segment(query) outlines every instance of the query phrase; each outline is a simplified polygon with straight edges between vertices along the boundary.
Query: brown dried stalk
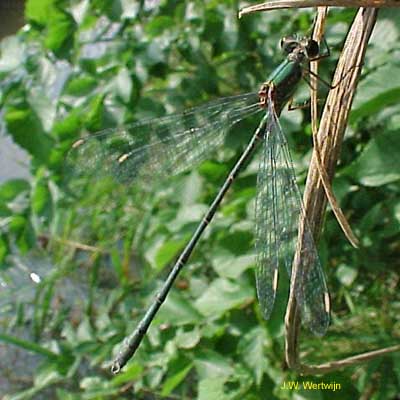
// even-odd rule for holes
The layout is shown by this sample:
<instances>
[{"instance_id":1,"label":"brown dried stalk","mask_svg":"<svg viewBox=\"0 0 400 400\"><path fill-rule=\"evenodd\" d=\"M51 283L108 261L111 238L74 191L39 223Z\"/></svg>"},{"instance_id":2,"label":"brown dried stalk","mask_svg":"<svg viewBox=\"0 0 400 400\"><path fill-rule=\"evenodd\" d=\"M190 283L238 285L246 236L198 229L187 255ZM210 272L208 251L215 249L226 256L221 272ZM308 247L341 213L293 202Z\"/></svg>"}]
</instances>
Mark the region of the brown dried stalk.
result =
<instances>
[{"instance_id":1,"label":"brown dried stalk","mask_svg":"<svg viewBox=\"0 0 400 400\"><path fill-rule=\"evenodd\" d=\"M331 184L331 180L322 164L322 159L320 147L318 140L318 89L318 82L317 78L318 74L318 61L311 61L310 66L311 74L310 78L311 96L311 112L312 130L315 154L318 170L328 201L339 224L346 237L353 246L353 247L357 248L359 244L358 239L353 232L333 192ZM313 35L313 39L319 43L323 40L325 20L328 13L328 7L318 7L317 16L314 26Z\"/></svg>"},{"instance_id":2,"label":"brown dried stalk","mask_svg":"<svg viewBox=\"0 0 400 400\"><path fill-rule=\"evenodd\" d=\"M268 2L251 6L245 7L239 11L239 18L245 14L276 9L295 8L302 8L326 6L351 7L361 7L378 8L383 7L387 8L392 7L400 7L400 0L270 0Z\"/></svg>"},{"instance_id":3,"label":"brown dried stalk","mask_svg":"<svg viewBox=\"0 0 400 400\"><path fill-rule=\"evenodd\" d=\"M360 8L349 32L340 58L337 66L333 82L341 82L336 88L331 90L327 99L317 137L323 169L327 172L330 181L333 177L335 168L340 152L342 142L357 83L369 38L376 21L377 9L369 8ZM299 230L299 239L292 271L290 295L285 319L286 329L286 361L289 367L296 370L300 373L315 374L330 372L350 365L354 365L391 352L400 350L400 345L374 351L348 358L319 365L309 365L301 363L299 356L300 321L301 317L297 306L293 288L296 284L297 269L300 264L301 251L303 246L302 234L304 225L302 221ZM316 239L320 233L327 202L323 185L320 179L317 155L314 151L309 170L304 197L304 205L309 224Z\"/></svg>"}]
</instances>

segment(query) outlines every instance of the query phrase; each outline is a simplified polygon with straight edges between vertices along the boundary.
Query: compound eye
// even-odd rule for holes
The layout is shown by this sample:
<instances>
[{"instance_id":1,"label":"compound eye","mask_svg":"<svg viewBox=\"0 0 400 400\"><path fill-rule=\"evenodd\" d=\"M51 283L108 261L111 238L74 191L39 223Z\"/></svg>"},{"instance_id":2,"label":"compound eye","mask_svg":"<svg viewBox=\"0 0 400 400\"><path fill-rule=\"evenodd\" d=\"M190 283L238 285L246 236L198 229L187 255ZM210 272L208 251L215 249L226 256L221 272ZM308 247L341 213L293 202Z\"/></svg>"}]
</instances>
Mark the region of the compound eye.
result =
<instances>
[{"instance_id":1,"label":"compound eye","mask_svg":"<svg viewBox=\"0 0 400 400\"><path fill-rule=\"evenodd\" d=\"M319 46L317 42L315 40L311 39L308 43L306 48L308 57L310 58L314 58L318 56L319 54Z\"/></svg>"},{"instance_id":2,"label":"compound eye","mask_svg":"<svg viewBox=\"0 0 400 400\"><path fill-rule=\"evenodd\" d=\"M291 36L289 36L281 39L280 44L280 46L282 50L285 54L289 54L299 45L298 40Z\"/></svg>"}]
</instances>

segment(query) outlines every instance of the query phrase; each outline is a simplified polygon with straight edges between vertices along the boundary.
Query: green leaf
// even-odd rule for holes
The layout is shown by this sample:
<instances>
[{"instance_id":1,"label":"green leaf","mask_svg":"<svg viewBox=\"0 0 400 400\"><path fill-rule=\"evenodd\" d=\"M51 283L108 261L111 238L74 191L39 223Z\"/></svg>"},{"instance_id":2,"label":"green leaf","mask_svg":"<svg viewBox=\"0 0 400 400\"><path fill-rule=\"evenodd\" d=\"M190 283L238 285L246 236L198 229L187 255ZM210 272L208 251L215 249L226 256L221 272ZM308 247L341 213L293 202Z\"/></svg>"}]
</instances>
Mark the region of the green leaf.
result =
<instances>
[{"instance_id":1,"label":"green leaf","mask_svg":"<svg viewBox=\"0 0 400 400\"><path fill-rule=\"evenodd\" d=\"M14 215L11 221L10 226L10 230L15 233L18 233L26 227L27 223L27 221L25 217L20 215Z\"/></svg>"},{"instance_id":2,"label":"green leaf","mask_svg":"<svg viewBox=\"0 0 400 400\"><path fill-rule=\"evenodd\" d=\"M52 204L52 198L51 193L49 189L47 179L43 178L40 178L34 182L32 190L31 199L32 211L36 214L40 216L45 216L49 218L51 214Z\"/></svg>"},{"instance_id":3,"label":"green leaf","mask_svg":"<svg viewBox=\"0 0 400 400\"><path fill-rule=\"evenodd\" d=\"M225 358L220 354L211 350L207 350L197 353L195 359L195 364L196 370L200 380L205 379L214 378L218 378L221 382L227 379L234 373L234 369L230 363L229 359Z\"/></svg>"},{"instance_id":4,"label":"green leaf","mask_svg":"<svg viewBox=\"0 0 400 400\"><path fill-rule=\"evenodd\" d=\"M56 54L60 54L60 52L66 50L68 45L72 45L74 34L75 28L75 24L73 19L71 15L64 11L58 9L54 9L50 12L47 30L47 36L45 41L45 45Z\"/></svg>"},{"instance_id":5,"label":"green leaf","mask_svg":"<svg viewBox=\"0 0 400 400\"><path fill-rule=\"evenodd\" d=\"M240 277L244 271L254 266L255 260L253 255L236 256L231 253L227 251L222 249L221 251L216 252L212 260L212 264L214 269L220 277L235 279Z\"/></svg>"},{"instance_id":6,"label":"green leaf","mask_svg":"<svg viewBox=\"0 0 400 400\"><path fill-rule=\"evenodd\" d=\"M157 270L161 270L173 260L175 259L177 254L182 248L186 244L186 239L185 238L178 240L170 240L162 244L159 248L155 256L155 265Z\"/></svg>"},{"instance_id":7,"label":"green leaf","mask_svg":"<svg viewBox=\"0 0 400 400\"><path fill-rule=\"evenodd\" d=\"M224 237L219 240L219 246L224 247L234 254L238 256L248 251L248 250L252 245L252 240L253 236L252 233L246 230L238 229L235 230L231 229L231 232L225 234Z\"/></svg>"},{"instance_id":8,"label":"green leaf","mask_svg":"<svg viewBox=\"0 0 400 400\"><path fill-rule=\"evenodd\" d=\"M345 286L350 287L355 280L358 274L356 269L344 264L342 264L337 268L336 275L337 279Z\"/></svg>"},{"instance_id":9,"label":"green leaf","mask_svg":"<svg viewBox=\"0 0 400 400\"><path fill-rule=\"evenodd\" d=\"M246 333L244 337L239 341L238 351L243 354L243 358L248 367L250 368L254 375L257 386L261 384L262 378L268 364L266 361L267 356L265 350L265 345L267 341L265 330L262 327L258 326Z\"/></svg>"},{"instance_id":10,"label":"green leaf","mask_svg":"<svg viewBox=\"0 0 400 400\"><path fill-rule=\"evenodd\" d=\"M26 50L26 46L19 38L14 36L10 36L3 39L0 43L0 73L11 72L17 69L23 64Z\"/></svg>"},{"instance_id":11,"label":"green leaf","mask_svg":"<svg viewBox=\"0 0 400 400\"><path fill-rule=\"evenodd\" d=\"M245 304L252 301L254 297L254 288L249 285L247 281L235 282L220 278L213 281L206 291L203 294L195 303L196 307L204 316L218 318L227 311Z\"/></svg>"},{"instance_id":12,"label":"green leaf","mask_svg":"<svg viewBox=\"0 0 400 400\"><path fill-rule=\"evenodd\" d=\"M361 82L357 90L357 94L354 103L353 109L350 115L350 124L363 117L373 115L393 104L398 104L398 100L400 96L400 67L393 65L385 65L378 68L372 73L368 75L366 79ZM389 75L391 79L387 79Z\"/></svg>"},{"instance_id":13,"label":"green leaf","mask_svg":"<svg viewBox=\"0 0 400 400\"><path fill-rule=\"evenodd\" d=\"M351 177L362 185L375 187L384 185L388 183L396 181L400 179L400 159L399 155L400 141L400 137L399 132L390 131L384 132L370 140L363 152L343 173Z\"/></svg>"},{"instance_id":14,"label":"green leaf","mask_svg":"<svg viewBox=\"0 0 400 400\"><path fill-rule=\"evenodd\" d=\"M161 394L163 396L169 396L174 389L182 382L191 370L193 366L190 362L190 364L177 373L170 377L164 382Z\"/></svg>"},{"instance_id":15,"label":"green leaf","mask_svg":"<svg viewBox=\"0 0 400 400\"><path fill-rule=\"evenodd\" d=\"M61 140L74 138L81 128L82 124L81 112L80 108L72 111L63 119L61 119L55 123L53 129L53 133L57 138Z\"/></svg>"},{"instance_id":16,"label":"green leaf","mask_svg":"<svg viewBox=\"0 0 400 400\"><path fill-rule=\"evenodd\" d=\"M165 303L161 309L157 317L157 320L163 323L167 323L175 326L193 323L195 323L203 317L201 315L192 304L192 302L186 299L182 294L175 290L172 290L169 294Z\"/></svg>"},{"instance_id":17,"label":"green leaf","mask_svg":"<svg viewBox=\"0 0 400 400\"><path fill-rule=\"evenodd\" d=\"M130 382L134 380L138 377L143 373L143 366L133 361L133 362L128 363L124 370L125 371L121 374L117 375L113 378L111 382L112 386L120 386L128 382Z\"/></svg>"},{"instance_id":18,"label":"green leaf","mask_svg":"<svg viewBox=\"0 0 400 400\"><path fill-rule=\"evenodd\" d=\"M200 342L201 338L199 329L196 328L191 331L187 332L184 332L180 330L177 334L175 338L175 342L178 347L181 348L185 349L189 349L193 348Z\"/></svg>"},{"instance_id":19,"label":"green leaf","mask_svg":"<svg viewBox=\"0 0 400 400\"><path fill-rule=\"evenodd\" d=\"M205 204L193 204L191 205L187 205L180 207L175 219L170 223L168 225L169 230L173 232L179 232L185 225L189 223L193 223L197 224L204 216L208 208Z\"/></svg>"},{"instance_id":20,"label":"green leaf","mask_svg":"<svg viewBox=\"0 0 400 400\"><path fill-rule=\"evenodd\" d=\"M208 180L210 181L217 182L221 180L227 172L227 168L224 164L211 161L205 161L200 165L199 169L199 173L203 176Z\"/></svg>"},{"instance_id":21,"label":"green leaf","mask_svg":"<svg viewBox=\"0 0 400 400\"><path fill-rule=\"evenodd\" d=\"M198 395L197 400L228 400L232 398L225 393L224 388L225 382L218 378L208 378L199 381L198 386Z\"/></svg>"},{"instance_id":22,"label":"green leaf","mask_svg":"<svg viewBox=\"0 0 400 400\"><path fill-rule=\"evenodd\" d=\"M121 68L118 73L115 79L116 83L117 92L124 102L128 103L130 99L132 93L133 83L130 74L129 70L126 68Z\"/></svg>"},{"instance_id":23,"label":"green leaf","mask_svg":"<svg viewBox=\"0 0 400 400\"><path fill-rule=\"evenodd\" d=\"M95 78L91 76L85 75L81 75L73 78L69 80L67 85L65 89L65 93L69 95L76 96L83 96L89 94L95 87L96 89L97 82Z\"/></svg>"},{"instance_id":24,"label":"green leaf","mask_svg":"<svg viewBox=\"0 0 400 400\"><path fill-rule=\"evenodd\" d=\"M89 106L89 110L85 119L85 125L88 130L92 132L97 132L103 128L105 113L105 108L104 104L105 94L99 94L93 98Z\"/></svg>"},{"instance_id":25,"label":"green leaf","mask_svg":"<svg viewBox=\"0 0 400 400\"><path fill-rule=\"evenodd\" d=\"M153 37L160 36L163 32L164 30L175 27L175 23L173 19L171 17L167 16L160 16L150 20L148 24L145 25L145 30L147 34L151 37Z\"/></svg>"},{"instance_id":26,"label":"green leaf","mask_svg":"<svg viewBox=\"0 0 400 400\"><path fill-rule=\"evenodd\" d=\"M51 10L56 3L56 0L28 0L25 7L25 17L29 20L31 20L41 25L46 25L49 20Z\"/></svg>"},{"instance_id":27,"label":"green leaf","mask_svg":"<svg viewBox=\"0 0 400 400\"><path fill-rule=\"evenodd\" d=\"M120 0L121 6L123 11L122 12L121 18L126 18L128 19L133 18L131 19L136 18L137 15L140 7L140 3L133 2L130 0Z\"/></svg>"},{"instance_id":28,"label":"green leaf","mask_svg":"<svg viewBox=\"0 0 400 400\"><path fill-rule=\"evenodd\" d=\"M6 122L8 131L12 136L15 142L25 149L34 157L44 163L48 161L50 152L53 145L53 142L48 135L44 134L42 126L35 113L30 109L17 109L10 107L6 112L4 117Z\"/></svg>"},{"instance_id":29,"label":"green leaf","mask_svg":"<svg viewBox=\"0 0 400 400\"><path fill-rule=\"evenodd\" d=\"M77 338L79 342L90 342L94 340L94 332L89 320L86 318L82 320L78 327L77 332Z\"/></svg>"},{"instance_id":30,"label":"green leaf","mask_svg":"<svg viewBox=\"0 0 400 400\"><path fill-rule=\"evenodd\" d=\"M2 235L0 235L0 270L7 255L9 251L9 247L7 242L4 236Z\"/></svg>"},{"instance_id":31,"label":"green leaf","mask_svg":"<svg viewBox=\"0 0 400 400\"><path fill-rule=\"evenodd\" d=\"M9 180L0 186L0 203L4 203L8 202L12 200L16 197L23 192L28 191L30 190L30 186L28 182L28 181L21 179L12 179L14 180Z\"/></svg>"},{"instance_id":32,"label":"green leaf","mask_svg":"<svg viewBox=\"0 0 400 400\"><path fill-rule=\"evenodd\" d=\"M31 352L44 356L48 358L57 359L58 355L57 354L34 342L33 342L13 336L2 333L0 333L0 341L17 346Z\"/></svg>"},{"instance_id":33,"label":"green leaf","mask_svg":"<svg viewBox=\"0 0 400 400\"><path fill-rule=\"evenodd\" d=\"M37 86L32 89L29 97L29 101L32 108L40 122L41 126L45 132L49 132L53 125L54 121L56 117L56 103L54 100L47 96L47 94L43 92L43 88ZM47 74L47 78L50 79L55 78L54 76L50 76L50 72L48 70Z\"/></svg>"},{"instance_id":34,"label":"green leaf","mask_svg":"<svg viewBox=\"0 0 400 400\"><path fill-rule=\"evenodd\" d=\"M383 208L382 210L383 204L381 203L376 203L376 204L369 208L368 212L364 215L361 222L359 225L359 230L365 234L371 231L378 225L382 222L382 220Z\"/></svg>"},{"instance_id":35,"label":"green leaf","mask_svg":"<svg viewBox=\"0 0 400 400\"><path fill-rule=\"evenodd\" d=\"M178 187L177 195L179 198L180 205L184 208L192 206L196 206L195 205L201 192L202 186L202 179L196 171L194 171L184 178L182 185ZM198 211L204 212L204 208L202 208Z\"/></svg>"}]
</instances>

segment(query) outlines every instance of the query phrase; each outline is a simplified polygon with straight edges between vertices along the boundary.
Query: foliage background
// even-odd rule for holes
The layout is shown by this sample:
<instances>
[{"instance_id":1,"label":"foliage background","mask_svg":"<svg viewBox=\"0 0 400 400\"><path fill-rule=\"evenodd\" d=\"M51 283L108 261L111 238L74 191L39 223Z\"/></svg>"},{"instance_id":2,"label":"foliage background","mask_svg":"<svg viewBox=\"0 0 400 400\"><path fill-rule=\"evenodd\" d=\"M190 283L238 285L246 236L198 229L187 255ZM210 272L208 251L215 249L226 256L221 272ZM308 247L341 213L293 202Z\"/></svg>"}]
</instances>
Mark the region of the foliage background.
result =
<instances>
[{"instance_id":1,"label":"foliage background","mask_svg":"<svg viewBox=\"0 0 400 400\"><path fill-rule=\"evenodd\" d=\"M194 229L249 136L256 120L242 123L228 138L224 148L200 166L162 185L157 184L152 193L141 193L101 179L71 179L65 160L69 146L85 131L91 132L143 118L159 116L223 96L254 91L282 58L276 45L282 36L295 32L307 34L312 24L312 10L277 11L238 18L239 1L181 1L29 0L25 6L26 28L1 42L0 75L1 122L3 130L31 155L31 180L13 179L0 186L0 248L1 394L4 399L157 399L229 399L350 398L393 399L400 394L400 356L395 354L321 377L300 377L283 367L284 335L283 318L289 285L281 278L279 297L271 321L263 321L255 297L252 251L257 160L252 161L231 190L149 332L144 343L123 374L112 378L108 371L108 363L124 336L133 330L171 264ZM334 184L337 195L362 243L360 251L350 247L329 211L319 246L321 259L326 272L333 305L332 325L324 338L315 338L305 330L301 339L303 356L309 362L323 362L397 343L400 335L399 260L400 180L400 19L398 10L381 11L367 55ZM309 113L305 110L282 114L282 123L289 138L299 182L303 182L311 152ZM322 65L322 75L329 77L355 10L334 9L330 14L326 36L334 55ZM339 392L280 390L281 383L293 380L342 384ZM299 96L308 97L306 84Z\"/></svg>"}]
</instances>

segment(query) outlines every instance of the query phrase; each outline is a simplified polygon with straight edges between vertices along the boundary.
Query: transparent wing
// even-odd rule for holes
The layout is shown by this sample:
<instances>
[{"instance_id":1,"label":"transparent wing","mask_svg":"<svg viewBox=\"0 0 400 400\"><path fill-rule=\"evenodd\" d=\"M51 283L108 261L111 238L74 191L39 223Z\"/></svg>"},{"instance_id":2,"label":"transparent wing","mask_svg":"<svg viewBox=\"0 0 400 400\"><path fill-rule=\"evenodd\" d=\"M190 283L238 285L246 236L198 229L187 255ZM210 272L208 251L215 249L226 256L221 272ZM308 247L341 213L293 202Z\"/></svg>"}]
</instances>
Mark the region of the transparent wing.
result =
<instances>
[{"instance_id":1,"label":"transparent wing","mask_svg":"<svg viewBox=\"0 0 400 400\"><path fill-rule=\"evenodd\" d=\"M74 143L68 157L68 164L77 174L111 175L123 182L134 180L145 180L174 175L187 169L197 163L205 159L214 148L223 143L224 136L234 124L248 116L259 112L258 97L256 93L247 94L220 99L199 107L188 110L182 113L139 122L113 129L105 130L97 134L80 139Z\"/></svg>"},{"instance_id":2,"label":"transparent wing","mask_svg":"<svg viewBox=\"0 0 400 400\"><path fill-rule=\"evenodd\" d=\"M279 123L278 119L270 101L268 107L268 120L264 147L260 165L256 205L256 219L257 223L256 234L257 268L257 290L260 302L266 318L271 314L275 297L278 275L278 267L280 263L284 263L290 278L292 264L297 242L299 219L304 213L300 192L298 188L288 145ZM294 289L296 298L301 311L303 320L316 335L324 335L329 324L329 315L330 311L329 296L324 275L310 228L306 221L302 234L303 250Z\"/></svg>"},{"instance_id":3,"label":"transparent wing","mask_svg":"<svg viewBox=\"0 0 400 400\"><path fill-rule=\"evenodd\" d=\"M276 191L277 187L275 178L277 145L276 137L270 134L272 129L271 124L273 122L268 111L264 119L266 119L264 139L257 177L257 191L255 208L256 230L255 236L256 240L255 244L256 250L256 282L257 294L262 311L265 318L268 320L272 312L275 300L278 280L279 254L279 236L277 233L278 215Z\"/></svg>"}]
</instances>

